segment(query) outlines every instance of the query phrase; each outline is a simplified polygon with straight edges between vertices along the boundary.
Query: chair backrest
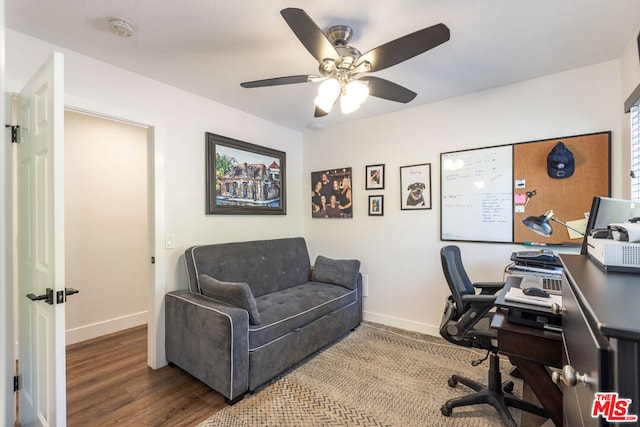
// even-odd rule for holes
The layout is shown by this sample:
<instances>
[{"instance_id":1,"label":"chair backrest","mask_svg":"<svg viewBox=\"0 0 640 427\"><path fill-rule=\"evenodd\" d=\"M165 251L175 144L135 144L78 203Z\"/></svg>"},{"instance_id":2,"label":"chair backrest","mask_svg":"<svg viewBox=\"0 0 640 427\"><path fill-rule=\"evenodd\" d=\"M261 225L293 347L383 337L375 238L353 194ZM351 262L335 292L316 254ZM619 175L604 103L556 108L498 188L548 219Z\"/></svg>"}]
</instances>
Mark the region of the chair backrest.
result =
<instances>
[{"instance_id":1,"label":"chair backrest","mask_svg":"<svg viewBox=\"0 0 640 427\"><path fill-rule=\"evenodd\" d=\"M464 268L462 262L460 250L457 246L451 245L441 248L441 258L443 271L451 292L447 299L440 327L440 334L447 340L458 345L469 347L479 348L496 352L497 348L491 343L497 336L496 332L490 328L491 313L490 312L493 307L493 300L475 300L475 302L463 302L463 295L477 294Z\"/></svg>"},{"instance_id":2,"label":"chair backrest","mask_svg":"<svg viewBox=\"0 0 640 427\"><path fill-rule=\"evenodd\" d=\"M451 294L457 306L458 312L465 312L467 308L462 301L462 296L468 294L475 294L475 290L464 268L459 247L454 245L450 245L441 248L441 259L443 271L451 292Z\"/></svg>"}]
</instances>

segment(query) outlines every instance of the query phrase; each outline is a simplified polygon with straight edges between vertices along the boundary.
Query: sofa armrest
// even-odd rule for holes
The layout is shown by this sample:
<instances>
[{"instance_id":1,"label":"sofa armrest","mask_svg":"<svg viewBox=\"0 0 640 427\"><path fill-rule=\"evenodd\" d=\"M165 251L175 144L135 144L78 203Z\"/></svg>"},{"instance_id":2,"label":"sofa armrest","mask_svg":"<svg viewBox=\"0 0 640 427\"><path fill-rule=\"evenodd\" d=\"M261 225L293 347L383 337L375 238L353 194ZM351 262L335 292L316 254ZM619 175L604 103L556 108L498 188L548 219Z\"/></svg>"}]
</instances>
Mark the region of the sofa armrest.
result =
<instances>
[{"instance_id":1,"label":"sofa armrest","mask_svg":"<svg viewBox=\"0 0 640 427\"><path fill-rule=\"evenodd\" d=\"M167 360L188 372L231 400L243 395L248 389L249 358L248 353L248 337L249 317L246 310L224 304L201 295L184 290L168 292L165 298L165 315L166 323L165 344Z\"/></svg>"}]
</instances>

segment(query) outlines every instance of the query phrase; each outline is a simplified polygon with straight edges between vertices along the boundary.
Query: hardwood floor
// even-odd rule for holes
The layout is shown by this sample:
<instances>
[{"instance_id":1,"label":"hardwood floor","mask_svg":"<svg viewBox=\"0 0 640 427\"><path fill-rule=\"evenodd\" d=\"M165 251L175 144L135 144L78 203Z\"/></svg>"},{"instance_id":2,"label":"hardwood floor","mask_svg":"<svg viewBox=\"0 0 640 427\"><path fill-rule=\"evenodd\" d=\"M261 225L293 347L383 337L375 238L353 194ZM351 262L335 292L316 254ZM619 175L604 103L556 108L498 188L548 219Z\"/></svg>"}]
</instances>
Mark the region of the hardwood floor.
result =
<instances>
[{"instance_id":1,"label":"hardwood floor","mask_svg":"<svg viewBox=\"0 0 640 427\"><path fill-rule=\"evenodd\" d=\"M98 338L67 346L67 422L69 427L83 426L194 426L226 406L223 396L213 390L203 383L176 367L166 366L155 371L147 366L147 326L141 326Z\"/></svg>"}]
</instances>

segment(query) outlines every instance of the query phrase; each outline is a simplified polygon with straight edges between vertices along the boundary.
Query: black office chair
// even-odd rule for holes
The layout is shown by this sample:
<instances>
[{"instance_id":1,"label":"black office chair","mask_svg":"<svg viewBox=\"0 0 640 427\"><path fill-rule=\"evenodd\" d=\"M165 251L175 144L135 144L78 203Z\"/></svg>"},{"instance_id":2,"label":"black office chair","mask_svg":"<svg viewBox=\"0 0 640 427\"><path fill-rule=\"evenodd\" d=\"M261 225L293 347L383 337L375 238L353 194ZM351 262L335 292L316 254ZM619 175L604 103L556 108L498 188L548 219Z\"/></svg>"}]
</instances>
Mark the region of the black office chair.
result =
<instances>
[{"instance_id":1,"label":"black office chair","mask_svg":"<svg viewBox=\"0 0 640 427\"><path fill-rule=\"evenodd\" d=\"M441 260L444 274L452 294L447 297L445 308L440 327L440 333L446 340L457 345L487 350L487 357L471 362L475 367L490 356L490 366L488 376L488 386L455 374L448 381L449 387L455 387L459 382L476 391L469 395L448 400L441 408L443 415L449 416L455 407L479 404L490 404L497 410L505 426L517 426L507 407L514 407L544 417L548 417L544 409L518 398L512 394L514 384L511 380L502 383L497 346L497 334L490 326L496 294L504 285L503 282L472 283L463 266L459 247L451 245L441 248Z\"/></svg>"}]
</instances>

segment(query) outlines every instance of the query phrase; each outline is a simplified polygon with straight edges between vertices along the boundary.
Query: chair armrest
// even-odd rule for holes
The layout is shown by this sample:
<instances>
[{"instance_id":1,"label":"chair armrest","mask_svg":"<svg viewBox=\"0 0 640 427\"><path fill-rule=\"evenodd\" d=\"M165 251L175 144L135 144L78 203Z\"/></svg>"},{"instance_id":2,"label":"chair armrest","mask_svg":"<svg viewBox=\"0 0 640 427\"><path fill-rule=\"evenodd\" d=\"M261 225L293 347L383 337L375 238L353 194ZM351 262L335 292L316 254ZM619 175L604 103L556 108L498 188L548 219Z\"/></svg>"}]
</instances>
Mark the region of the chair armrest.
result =
<instances>
[{"instance_id":1,"label":"chair armrest","mask_svg":"<svg viewBox=\"0 0 640 427\"><path fill-rule=\"evenodd\" d=\"M503 288L506 282L477 282L473 284L474 288L480 289L482 295L494 294Z\"/></svg>"},{"instance_id":2,"label":"chair armrest","mask_svg":"<svg viewBox=\"0 0 640 427\"><path fill-rule=\"evenodd\" d=\"M485 295L481 294L475 295L469 294L461 296L464 303L468 303L475 306L493 305L498 295Z\"/></svg>"},{"instance_id":3,"label":"chair armrest","mask_svg":"<svg viewBox=\"0 0 640 427\"><path fill-rule=\"evenodd\" d=\"M221 303L199 294L184 290L168 292L165 298L165 344L167 360L188 372L231 400L248 391L249 347L248 338L249 316L246 310Z\"/></svg>"},{"instance_id":4,"label":"chair armrest","mask_svg":"<svg viewBox=\"0 0 640 427\"><path fill-rule=\"evenodd\" d=\"M462 295L462 302L469 305L465 312L463 313L455 324L455 335L462 337L469 333L473 336L489 336L493 337L496 333L490 330L476 329L476 324L486 316L493 309L497 295L481 295ZM454 332L450 333L454 336Z\"/></svg>"}]
</instances>

